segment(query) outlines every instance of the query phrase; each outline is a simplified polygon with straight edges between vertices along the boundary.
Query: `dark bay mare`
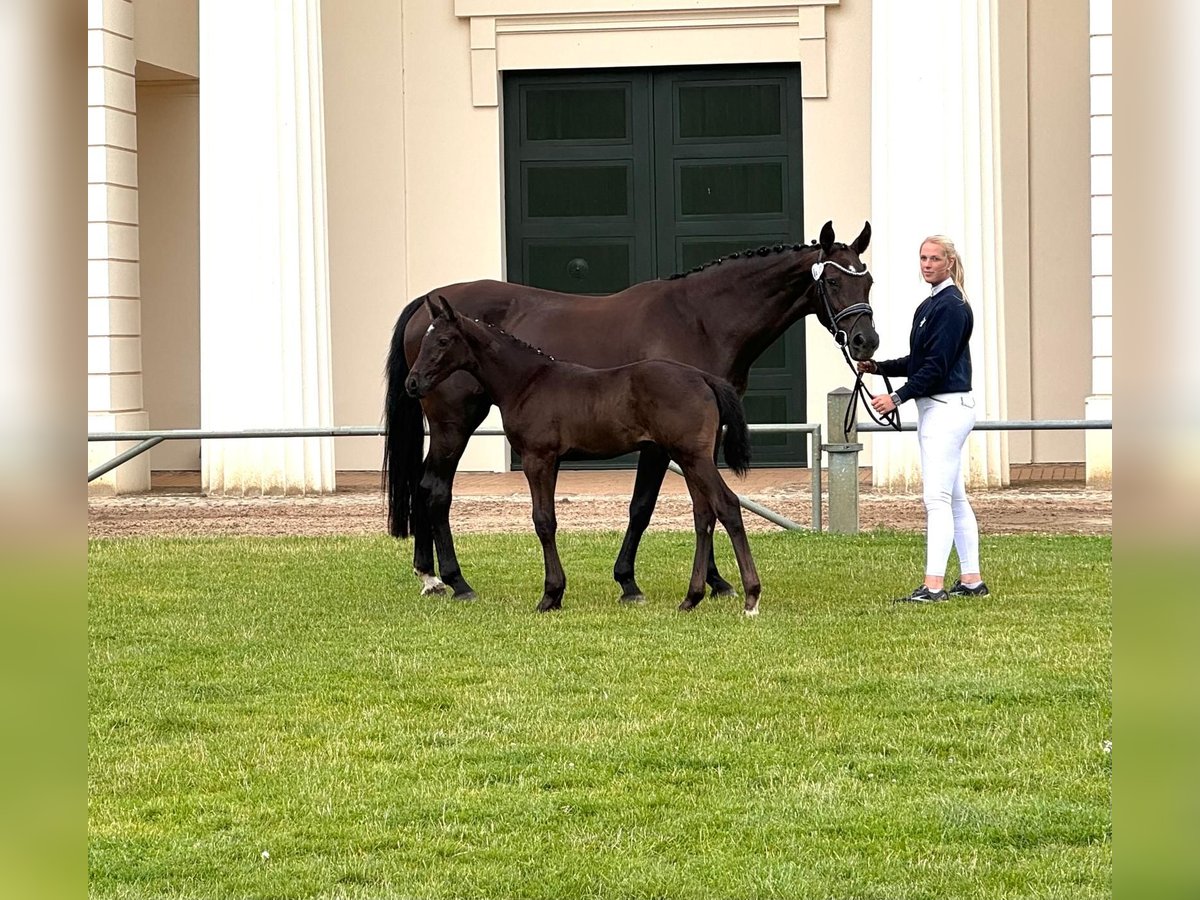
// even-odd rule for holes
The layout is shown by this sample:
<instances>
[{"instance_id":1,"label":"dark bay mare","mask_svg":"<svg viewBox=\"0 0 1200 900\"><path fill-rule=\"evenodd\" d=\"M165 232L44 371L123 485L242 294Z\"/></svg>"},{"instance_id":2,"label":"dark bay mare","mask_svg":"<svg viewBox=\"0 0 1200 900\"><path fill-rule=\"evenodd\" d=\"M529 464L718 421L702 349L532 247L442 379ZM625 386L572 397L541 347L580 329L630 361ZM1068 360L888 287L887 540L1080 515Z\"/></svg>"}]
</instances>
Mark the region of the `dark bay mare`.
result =
<instances>
[{"instance_id":1,"label":"dark bay mare","mask_svg":"<svg viewBox=\"0 0 1200 900\"><path fill-rule=\"evenodd\" d=\"M860 258L871 240L869 222L849 245L837 242L831 221L812 245L778 245L732 254L680 276L643 282L608 296L578 296L490 280L461 283L435 289L461 314L498 327L555 357L595 368L613 367L645 359L665 358L691 365L730 381L739 393L744 393L752 363L794 322L813 313L855 360L870 359L878 345L868 298L872 280ZM414 537L413 568L424 584L423 593L440 592L448 584L458 598L475 596L457 561L449 521L453 477L470 436L486 417L493 399L471 374L459 370L417 402L403 387L431 320L425 296L409 303L394 327L386 368L385 443L384 475L388 502L389 531L394 537ZM653 445L641 449L627 530L613 571L625 600L642 597L634 572L638 543L649 523L668 464L667 454ZM706 579L716 596L733 592L709 558ZM422 464L424 435L423 411L429 427L429 448ZM441 579L434 572L434 547Z\"/></svg>"},{"instance_id":2,"label":"dark bay mare","mask_svg":"<svg viewBox=\"0 0 1200 900\"><path fill-rule=\"evenodd\" d=\"M692 499L696 534L694 564L687 593L679 609L692 610L704 597L715 520L719 520L729 534L743 583L745 615L757 615L761 586L747 540L738 499L725 483L713 457L724 426L723 447L727 464L739 475L745 474L750 459L750 437L739 397L730 383L693 367L668 360L650 359L611 368L596 369L556 360L498 328L459 316L441 296L426 302L432 319L404 385L408 394L420 399L455 372L468 371L501 409L505 434L520 457L531 492L534 527L543 549L545 571L544 590L538 611L560 609L567 581L556 546L555 490L561 459L574 452L603 460L654 444L682 469Z\"/></svg>"}]
</instances>

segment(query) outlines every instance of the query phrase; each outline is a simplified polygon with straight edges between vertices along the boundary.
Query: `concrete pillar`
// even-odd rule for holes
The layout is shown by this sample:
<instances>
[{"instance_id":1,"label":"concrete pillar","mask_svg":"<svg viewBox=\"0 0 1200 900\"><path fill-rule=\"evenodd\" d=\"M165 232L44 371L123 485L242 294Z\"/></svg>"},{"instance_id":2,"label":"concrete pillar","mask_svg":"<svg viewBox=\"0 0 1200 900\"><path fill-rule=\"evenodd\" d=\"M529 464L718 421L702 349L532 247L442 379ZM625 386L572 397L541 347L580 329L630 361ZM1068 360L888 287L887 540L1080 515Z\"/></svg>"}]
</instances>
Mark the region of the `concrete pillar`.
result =
<instances>
[{"instance_id":1,"label":"concrete pillar","mask_svg":"<svg viewBox=\"0 0 1200 900\"><path fill-rule=\"evenodd\" d=\"M919 242L929 234L946 234L954 240L965 266L967 295L976 320L971 345L978 418L1005 419L1002 262L997 67L998 0L914 0L908 3L872 3L872 223L877 237L871 249L876 288L875 314L882 341L879 358L905 356L913 311L929 291L918 271ZM914 433L873 439L873 482L879 487L911 491L919 488L919 453ZM1000 486L1008 481L1007 441L1003 432L975 432L964 450L968 483L977 486ZM905 422L915 421L915 409L910 402L900 408ZM883 386L877 377L874 392Z\"/></svg>"},{"instance_id":2,"label":"concrete pillar","mask_svg":"<svg viewBox=\"0 0 1200 900\"><path fill-rule=\"evenodd\" d=\"M857 442L856 419L848 432L844 426L848 407L856 401L853 392L846 388L838 388L827 394L827 430L831 441L823 446L828 462L828 531L837 534L855 534L859 533L858 486L859 453L863 445Z\"/></svg>"},{"instance_id":3,"label":"concrete pillar","mask_svg":"<svg viewBox=\"0 0 1200 900\"><path fill-rule=\"evenodd\" d=\"M200 122L201 426L206 429L332 426L327 232L319 0L277 0L273 3L200 4ZM205 440L201 449L202 484L206 493L251 495L332 491L335 487L332 439Z\"/></svg>"},{"instance_id":4,"label":"concrete pillar","mask_svg":"<svg viewBox=\"0 0 1200 900\"><path fill-rule=\"evenodd\" d=\"M1090 0L1091 180L1092 394L1085 399L1084 415L1086 419L1112 420L1112 58L1112 0ZM1093 429L1085 432L1085 475L1089 487L1112 489L1112 431Z\"/></svg>"},{"instance_id":5,"label":"concrete pillar","mask_svg":"<svg viewBox=\"0 0 1200 900\"><path fill-rule=\"evenodd\" d=\"M134 11L131 0L88 0L88 432L112 432L148 429L148 415L144 407L142 383L135 84ZM89 491L127 493L150 489L149 460L142 455L91 483ZM89 443L88 464L89 470L134 445Z\"/></svg>"}]
</instances>

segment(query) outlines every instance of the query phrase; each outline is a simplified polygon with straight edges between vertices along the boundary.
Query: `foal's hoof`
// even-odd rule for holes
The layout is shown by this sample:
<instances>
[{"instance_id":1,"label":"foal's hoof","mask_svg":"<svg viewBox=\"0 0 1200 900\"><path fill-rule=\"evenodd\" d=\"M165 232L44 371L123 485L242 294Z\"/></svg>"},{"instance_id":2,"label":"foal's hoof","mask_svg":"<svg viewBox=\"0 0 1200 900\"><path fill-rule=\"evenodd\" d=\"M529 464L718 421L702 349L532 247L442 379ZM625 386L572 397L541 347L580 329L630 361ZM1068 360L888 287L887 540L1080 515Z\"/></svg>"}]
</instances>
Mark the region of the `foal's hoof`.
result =
<instances>
[{"instance_id":1,"label":"foal's hoof","mask_svg":"<svg viewBox=\"0 0 1200 900\"><path fill-rule=\"evenodd\" d=\"M646 602L646 597L640 591L636 593L624 594L619 598L619 603L627 605L644 605Z\"/></svg>"},{"instance_id":2,"label":"foal's hoof","mask_svg":"<svg viewBox=\"0 0 1200 900\"><path fill-rule=\"evenodd\" d=\"M469 590L465 592L454 594L452 599L455 601L473 601L479 598L474 590Z\"/></svg>"},{"instance_id":3,"label":"foal's hoof","mask_svg":"<svg viewBox=\"0 0 1200 900\"><path fill-rule=\"evenodd\" d=\"M737 598L738 594L737 590L731 585L726 582L720 582L711 586L711 596L714 598L728 599Z\"/></svg>"},{"instance_id":4,"label":"foal's hoof","mask_svg":"<svg viewBox=\"0 0 1200 900\"><path fill-rule=\"evenodd\" d=\"M743 612L744 616L749 617L758 616L760 607L759 608L758 598L754 598L752 601L748 601L744 608Z\"/></svg>"},{"instance_id":5,"label":"foal's hoof","mask_svg":"<svg viewBox=\"0 0 1200 900\"><path fill-rule=\"evenodd\" d=\"M544 597L537 606L537 612L547 612L557 610L561 610L562 607L561 598Z\"/></svg>"},{"instance_id":6,"label":"foal's hoof","mask_svg":"<svg viewBox=\"0 0 1200 900\"><path fill-rule=\"evenodd\" d=\"M682 612L689 612L695 609L698 604L700 603L702 598L685 598L679 605L678 610Z\"/></svg>"}]
</instances>

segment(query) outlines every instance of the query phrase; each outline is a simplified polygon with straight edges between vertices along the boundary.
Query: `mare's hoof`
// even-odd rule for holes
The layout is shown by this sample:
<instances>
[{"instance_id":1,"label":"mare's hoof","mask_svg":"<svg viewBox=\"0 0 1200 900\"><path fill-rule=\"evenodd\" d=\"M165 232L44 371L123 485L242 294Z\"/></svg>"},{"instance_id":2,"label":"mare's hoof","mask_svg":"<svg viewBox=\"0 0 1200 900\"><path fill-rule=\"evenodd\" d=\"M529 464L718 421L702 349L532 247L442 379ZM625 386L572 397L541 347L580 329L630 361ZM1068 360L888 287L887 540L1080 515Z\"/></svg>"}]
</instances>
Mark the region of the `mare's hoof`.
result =
<instances>
[{"instance_id":1,"label":"mare's hoof","mask_svg":"<svg viewBox=\"0 0 1200 900\"><path fill-rule=\"evenodd\" d=\"M696 608L696 606L700 603L700 599L685 598L679 605L678 610L682 612L689 612Z\"/></svg>"},{"instance_id":2,"label":"mare's hoof","mask_svg":"<svg viewBox=\"0 0 1200 900\"><path fill-rule=\"evenodd\" d=\"M642 605L646 603L646 597L640 591L636 593L624 594L619 598L619 603L627 605Z\"/></svg>"},{"instance_id":3,"label":"mare's hoof","mask_svg":"<svg viewBox=\"0 0 1200 900\"><path fill-rule=\"evenodd\" d=\"M738 591L732 586L727 584L723 586L713 586L711 590L711 594L712 598L731 599L738 597Z\"/></svg>"},{"instance_id":4,"label":"mare's hoof","mask_svg":"<svg viewBox=\"0 0 1200 900\"><path fill-rule=\"evenodd\" d=\"M743 612L746 617L751 617L759 615L759 606L756 600L754 605L745 607Z\"/></svg>"},{"instance_id":5,"label":"mare's hoof","mask_svg":"<svg viewBox=\"0 0 1200 900\"><path fill-rule=\"evenodd\" d=\"M447 588L440 578L431 573L422 572L414 568L412 573L421 580L422 584L421 595L426 596L444 593Z\"/></svg>"},{"instance_id":6,"label":"mare's hoof","mask_svg":"<svg viewBox=\"0 0 1200 900\"><path fill-rule=\"evenodd\" d=\"M455 593L452 599L455 601L473 601L479 598L474 590L469 590L462 593Z\"/></svg>"},{"instance_id":7,"label":"mare's hoof","mask_svg":"<svg viewBox=\"0 0 1200 900\"><path fill-rule=\"evenodd\" d=\"M542 612L561 610L562 606L561 602L561 598L557 599L545 597L538 603L537 611Z\"/></svg>"}]
</instances>

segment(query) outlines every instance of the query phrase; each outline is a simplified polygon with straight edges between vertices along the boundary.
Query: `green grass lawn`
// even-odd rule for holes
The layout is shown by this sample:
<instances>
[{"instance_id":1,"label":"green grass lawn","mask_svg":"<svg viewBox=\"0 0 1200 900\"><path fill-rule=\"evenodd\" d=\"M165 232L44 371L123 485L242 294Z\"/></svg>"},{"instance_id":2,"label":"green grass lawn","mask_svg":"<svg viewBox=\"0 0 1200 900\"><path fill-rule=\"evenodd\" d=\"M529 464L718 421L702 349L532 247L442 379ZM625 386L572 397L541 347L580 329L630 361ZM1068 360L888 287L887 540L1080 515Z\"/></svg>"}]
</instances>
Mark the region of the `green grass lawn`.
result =
<instances>
[{"instance_id":1,"label":"green grass lawn","mask_svg":"<svg viewBox=\"0 0 1200 900\"><path fill-rule=\"evenodd\" d=\"M471 604L418 596L409 545L376 538L313 539L109 540L89 544L89 868L91 896L98 898L230 897L981 898L1100 898L1111 894L1111 579L1111 538L985 537L982 556L993 597L910 608L889 601L916 585L925 555L922 535L881 532L852 537L785 533L750 536L764 585L761 616L747 620L737 600L707 600L691 615L675 612L690 573L691 535L650 533L639 556L639 579L651 602L622 608L610 573L619 534L560 535L568 586L562 612L538 615L542 555L533 533L458 538L459 556L481 599ZM723 572L736 572L727 538L717 540Z\"/></svg>"}]
</instances>

